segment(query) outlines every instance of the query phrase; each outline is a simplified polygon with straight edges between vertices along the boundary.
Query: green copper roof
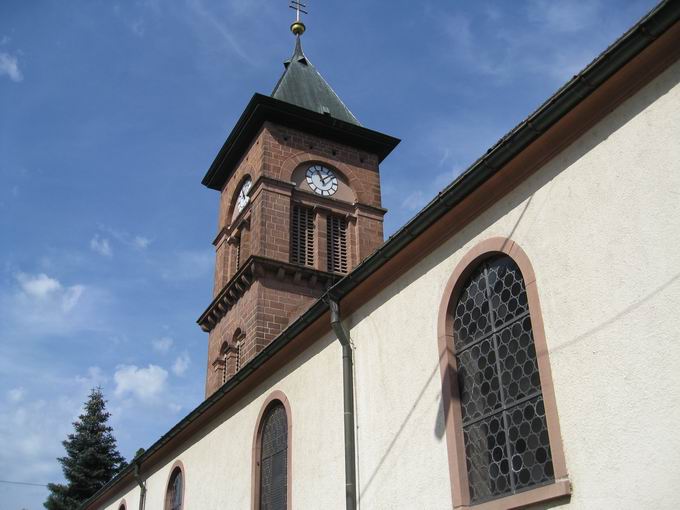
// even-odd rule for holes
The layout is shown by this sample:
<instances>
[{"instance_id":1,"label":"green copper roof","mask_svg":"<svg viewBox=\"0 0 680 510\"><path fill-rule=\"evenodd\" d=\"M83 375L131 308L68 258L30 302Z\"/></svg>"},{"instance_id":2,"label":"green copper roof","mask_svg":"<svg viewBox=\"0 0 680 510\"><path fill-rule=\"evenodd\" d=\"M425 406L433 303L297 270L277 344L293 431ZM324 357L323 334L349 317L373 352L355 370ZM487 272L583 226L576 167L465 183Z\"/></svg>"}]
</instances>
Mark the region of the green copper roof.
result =
<instances>
[{"instance_id":1,"label":"green copper roof","mask_svg":"<svg viewBox=\"0 0 680 510\"><path fill-rule=\"evenodd\" d=\"M296 39L295 49L291 58L284 63L285 70L270 96L276 99L302 107L315 112L329 115L334 118L357 125L362 125L344 104L303 53L299 35Z\"/></svg>"}]
</instances>

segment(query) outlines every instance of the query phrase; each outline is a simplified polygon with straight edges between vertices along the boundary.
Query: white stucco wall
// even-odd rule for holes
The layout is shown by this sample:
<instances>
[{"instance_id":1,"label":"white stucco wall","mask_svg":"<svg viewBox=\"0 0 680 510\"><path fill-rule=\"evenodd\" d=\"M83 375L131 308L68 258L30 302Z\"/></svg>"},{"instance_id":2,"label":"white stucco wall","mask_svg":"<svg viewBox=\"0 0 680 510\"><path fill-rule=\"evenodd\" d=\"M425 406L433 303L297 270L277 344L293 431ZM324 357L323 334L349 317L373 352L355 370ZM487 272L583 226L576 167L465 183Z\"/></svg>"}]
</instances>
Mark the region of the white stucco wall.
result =
<instances>
[{"instance_id":1,"label":"white stucco wall","mask_svg":"<svg viewBox=\"0 0 680 510\"><path fill-rule=\"evenodd\" d=\"M267 397L275 390L282 391L288 399L292 415L289 423L292 427L292 468L288 478L292 483L292 501L295 508L317 508L320 501L324 501L324 509L339 510L344 509L344 460L343 451L342 400L336 397L342 394L342 371L340 346L328 335L279 372L265 381L240 402L215 420L211 429L205 431L205 435L173 455L165 465L148 476L146 510L162 510L171 466L177 458L183 463L185 480L185 508L190 509L251 509L251 477L253 440L258 416ZM129 510L138 509L138 491L131 495L123 494L107 503L106 509L117 510L120 499L125 496Z\"/></svg>"},{"instance_id":2,"label":"white stucco wall","mask_svg":"<svg viewBox=\"0 0 680 510\"><path fill-rule=\"evenodd\" d=\"M359 493L362 510L412 508L432 510L451 508L436 336L439 305L447 279L466 252L483 239L509 235L526 252L536 273L567 465L573 492L570 502L557 506L572 509L677 509L674 487L680 477L680 435L676 432L680 417L680 338L676 318L680 296L680 63L676 63L538 172L389 286L347 320L355 346ZM177 453L148 478L147 510L161 509L171 463L180 458L186 468L186 509L251 509L252 443L257 417L267 396L276 388L287 394L292 412L292 495L293 509L344 509L341 353L330 334L220 417L206 434ZM106 508L115 510L124 496L130 510L138 506L138 489L111 500Z\"/></svg>"},{"instance_id":3,"label":"white stucco wall","mask_svg":"<svg viewBox=\"0 0 680 510\"><path fill-rule=\"evenodd\" d=\"M442 509L451 507L441 402L437 350L437 316L445 285L458 262L475 244L494 236L511 237L525 250L535 270L548 345L567 466L573 487L570 509L678 508L676 486L680 476L680 433L680 334L676 320L680 300L680 65L676 63L518 188L455 235L353 316L352 336L356 344L357 398L359 413L360 486L363 509L413 508Z\"/></svg>"}]
</instances>

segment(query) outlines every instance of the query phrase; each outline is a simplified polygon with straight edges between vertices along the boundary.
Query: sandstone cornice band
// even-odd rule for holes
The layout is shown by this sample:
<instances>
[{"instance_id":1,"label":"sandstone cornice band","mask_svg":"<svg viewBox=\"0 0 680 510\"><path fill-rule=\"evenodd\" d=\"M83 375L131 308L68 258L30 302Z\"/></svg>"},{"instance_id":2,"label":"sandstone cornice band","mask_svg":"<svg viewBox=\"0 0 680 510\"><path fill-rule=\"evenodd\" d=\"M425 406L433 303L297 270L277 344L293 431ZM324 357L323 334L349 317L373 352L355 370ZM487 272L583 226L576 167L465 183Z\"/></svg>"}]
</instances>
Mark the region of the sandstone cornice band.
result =
<instances>
[{"instance_id":1,"label":"sandstone cornice band","mask_svg":"<svg viewBox=\"0 0 680 510\"><path fill-rule=\"evenodd\" d=\"M210 332L228 312L250 287L255 280L270 275L281 281L290 281L296 284L306 281L310 287L317 287L328 288L340 279L344 275L338 275L308 267L264 258L256 256L251 256L234 276L223 288L199 318L197 322L203 331Z\"/></svg>"}]
</instances>

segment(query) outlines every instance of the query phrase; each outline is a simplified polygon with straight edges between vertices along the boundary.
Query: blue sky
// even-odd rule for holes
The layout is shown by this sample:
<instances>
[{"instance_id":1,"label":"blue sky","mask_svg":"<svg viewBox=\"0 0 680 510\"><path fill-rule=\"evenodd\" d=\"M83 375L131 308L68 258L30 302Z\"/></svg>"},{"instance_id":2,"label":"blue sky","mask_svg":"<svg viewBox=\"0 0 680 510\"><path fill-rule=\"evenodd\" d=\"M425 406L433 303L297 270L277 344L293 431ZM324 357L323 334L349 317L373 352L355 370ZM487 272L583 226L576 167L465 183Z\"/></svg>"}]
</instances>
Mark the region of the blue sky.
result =
<instances>
[{"instance_id":1,"label":"blue sky","mask_svg":"<svg viewBox=\"0 0 680 510\"><path fill-rule=\"evenodd\" d=\"M199 182L253 92L271 92L295 43L287 28L293 14L282 0L43 0L3 0L0 4L0 441L0 480L43 483L62 479L56 458L64 453L61 445L91 386L103 386L121 452L129 459L139 447L147 447L202 400L207 339L194 322L210 301L218 196ZM457 1L353 0L330 2L309 1L308 30L302 41L307 55L363 124L404 140L381 167L387 234L392 233L458 174L654 6L654 0L527 1ZM0 510L40 509L46 495L45 488L0 484Z\"/></svg>"}]
</instances>

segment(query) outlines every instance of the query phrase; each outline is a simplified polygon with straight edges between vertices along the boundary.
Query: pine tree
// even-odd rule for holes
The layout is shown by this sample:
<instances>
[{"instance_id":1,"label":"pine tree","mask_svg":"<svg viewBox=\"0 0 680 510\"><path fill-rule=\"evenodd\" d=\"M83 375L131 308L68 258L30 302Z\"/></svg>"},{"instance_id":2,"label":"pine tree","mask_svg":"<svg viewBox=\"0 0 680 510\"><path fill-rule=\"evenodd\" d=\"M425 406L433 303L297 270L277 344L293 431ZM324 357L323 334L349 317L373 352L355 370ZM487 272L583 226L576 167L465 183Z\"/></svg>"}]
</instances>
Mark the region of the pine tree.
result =
<instances>
[{"instance_id":1,"label":"pine tree","mask_svg":"<svg viewBox=\"0 0 680 510\"><path fill-rule=\"evenodd\" d=\"M84 411L74 423L74 433L70 434L63 443L67 456L58 458L68 484L48 484L51 493L43 505L49 510L75 510L127 465L117 449L116 441L112 433L112 428L106 424L110 415L106 410L106 404L100 387L92 390L85 406Z\"/></svg>"}]
</instances>

